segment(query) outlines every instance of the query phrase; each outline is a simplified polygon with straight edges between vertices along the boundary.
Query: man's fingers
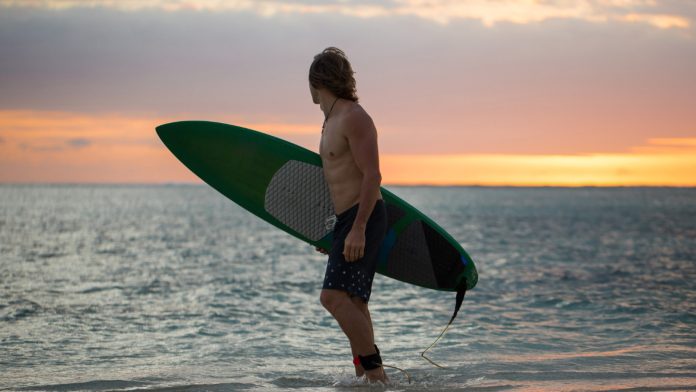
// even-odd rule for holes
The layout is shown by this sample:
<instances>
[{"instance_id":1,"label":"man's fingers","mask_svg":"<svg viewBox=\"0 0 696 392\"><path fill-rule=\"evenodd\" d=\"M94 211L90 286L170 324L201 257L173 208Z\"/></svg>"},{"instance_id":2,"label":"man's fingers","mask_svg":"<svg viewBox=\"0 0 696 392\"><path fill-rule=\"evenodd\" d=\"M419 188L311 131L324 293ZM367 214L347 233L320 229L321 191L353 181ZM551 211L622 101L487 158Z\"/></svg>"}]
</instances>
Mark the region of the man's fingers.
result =
<instances>
[{"instance_id":1,"label":"man's fingers","mask_svg":"<svg viewBox=\"0 0 696 392\"><path fill-rule=\"evenodd\" d=\"M345 244L343 254L346 261L352 262L358 260L364 256L364 247L358 246L350 246L349 244Z\"/></svg>"},{"instance_id":2,"label":"man's fingers","mask_svg":"<svg viewBox=\"0 0 696 392\"><path fill-rule=\"evenodd\" d=\"M344 250L344 257L346 260L346 261L350 262L354 261L354 248L348 244L346 244Z\"/></svg>"}]
</instances>

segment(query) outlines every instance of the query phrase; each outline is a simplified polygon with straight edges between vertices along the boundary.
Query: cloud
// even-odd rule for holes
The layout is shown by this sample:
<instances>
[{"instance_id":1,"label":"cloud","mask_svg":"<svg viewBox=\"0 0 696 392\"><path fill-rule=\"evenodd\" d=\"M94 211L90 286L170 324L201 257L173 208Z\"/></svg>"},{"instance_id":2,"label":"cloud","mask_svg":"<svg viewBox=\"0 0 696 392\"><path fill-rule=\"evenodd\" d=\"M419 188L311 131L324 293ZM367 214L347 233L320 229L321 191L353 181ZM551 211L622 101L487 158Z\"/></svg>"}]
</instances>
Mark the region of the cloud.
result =
<instances>
[{"instance_id":1,"label":"cloud","mask_svg":"<svg viewBox=\"0 0 696 392\"><path fill-rule=\"evenodd\" d=\"M659 9L661 3L654 0L585 0L569 1L503 0L469 0L465 2L457 0L414 0L370 1L305 1L203 0L188 1L156 0L0 0L0 5L7 7L22 7L61 10L76 8L111 8L130 12L146 10L158 10L170 12L192 11L225 12L251 12L264 17L273 17L279 15L335 14L359 18L416 17L441 24L463 19L477 20L487 26L505 22L524 24L541 22L552 19L573 19L595 22L619 21L640 22L659 28L689 28L691 24L690 18L676 14L642 14L635 11Z\"/></svg>"},{"instance_id":2,"label":"cloud","mask_svg":"<svg viewBox=\"0 0 696 392\"><path fill-rule=\"evenodd\" d=\"M41 152L55 152L64 151L64 144L50 141L43 141L38 143L34 142L22 142L18 143L19 148L24 151Z\"/></svg>"},{"instance_id":3,"label":"cloud","mask_svg":"<svg viewBox=\"0 0 696 392\"><path fill-rule=\"evenodd\" d=\"M55 136L39 139L21 140L17 141L17 144L20 149L25 151L42 152L59 152L79 149L91 145L93 142L85 138L73 138L65 139L58 134Z\"/></svg>"},{"instance_id":4,"label":"cloud","mask_svg":"<svg viewBox=\"0 0 696 392\"><path fill-rule=\"evenodd\" d=\"M88 148L161 148L162 144L155 132L155 126L168 122L182 120L182 118L165 118L154 115L141 115L131 116L116 114L94 114L70 112L19 110L0 110L0 142L10 141L24 150L49 152L54 151L78 150ZM313 124L273 123L258 123L250 122L238 117L230 116L217 118L219 122L229 123L261 131L299 143L313 150L318 139L319 125Z\"/></svg>"},{"instance_id":5,"label":"cloud","mask_svg":"<svg viewBox=\"0 0 696 392\"><path fill-rule=\"evenodd\" d=\"M669 138L651 138L647 140L647 144L632 147L629 151L636 153L648 153L671 154L694 154L696 157L696 137L673 137Z\"/></svg>"},{"instance_id":6,"label":"cloud","mask_svg":"<svg viewBox=\"0 0 696 392\"><path fill-rule=\"evenodd\" d=\"M0 144L0 182L121 182L164 182L163 178L175 178L195 183L196 178L173 158L156 136L155 126L167 121L156 116L127 116L115 114L92 115L81 113L52 111L48 112L27 110L15 111L0 110L0 134L5 143Z\"/></svg>"},{"instance_id":7,"label":"cloud","mask_svg":"<svg viewBox=\"0 0 696 392\"><path fill-rule=\"evenodd\" d=\"M151 141L157 139L153 129L162 119L155 116L151 117L137 116L126 116L115 114L92 115L72 112L23 110L0 110L0 135L4 140L18 143L26 148L41 150L52 150L64 148L73 148L80 149L95 144L112 146L138 144L151 147Z\"/></svg>"},{"instance_id":8,"label":"cloud","mask_svg":"<svg viewBox=\"0 0 696 392\"><path fill-rule=\"evenodd\" d=\"M71 138L66 141L66 144L71 147L78 148L88 146L92 144L92 141L86 138Z\"/></svg>"},{"instance_id":9,"label":"cloud","mask_svg":"<svg viewBox=\"0 0 696 392\"><path fill-rule=\"evenodd\" d=\"M649 139L648 143L655 145L662 145L683 147L687 148L691 148L696 147L696 138L657 138L653 139Z\"/></svg>"},{"instance_id":10,"label":"cloud","mask_svg":"<svg viewBox=\"0 0 696 392\"><path fill-rule=\"evenodd\" d=\"M405 154L526 153L542 154L624 151L650 137L687 137L696 133L692 119L696 93L696 44L679 29L657 29L640 22L619 22L613 19L626 14L689 15L683 3L605 1L598 2L611 16L605 24L570 18L554 18L530 24L496 22L489 28L475 19L457 18L444 25L413 15L361 18L335 12L275 14L272 18L250 11L227 12L191 11L162 12L158 7L125 12L112 7L71 7L59 10L15 6L2 9L0 19L0 109L67 112L96 115L120 114L129 119L155 115L160 118L220 120L287 135L304 144L315 146L323 115L310 99L306 72L313 55L330 44L343 48L353 63L358 83L358 95L380 130L381 152ZM332 5L378 5L390 11L414 2L328 2ZM324 1L289 1L283 4L325 5ZM561 6L574 3L535 2L543 6ZM93 137L88 129L71 137ZM434 8L445 3L432 0Z\"/></svg>"},{"instance_id":11,"label":"cloud","mask_svg":"<svg viewBox=\"0 0 696 392\"><path fill-rule=\"evenodd\" d=\"M656 27L665 29L672 28L679 28L686 29L690 27L691 23L689 19L682 17L672 15L638 14L628 14L622 17L623 19L629 22L637 22L650 24Z\"/></svg>"}]
</instances>

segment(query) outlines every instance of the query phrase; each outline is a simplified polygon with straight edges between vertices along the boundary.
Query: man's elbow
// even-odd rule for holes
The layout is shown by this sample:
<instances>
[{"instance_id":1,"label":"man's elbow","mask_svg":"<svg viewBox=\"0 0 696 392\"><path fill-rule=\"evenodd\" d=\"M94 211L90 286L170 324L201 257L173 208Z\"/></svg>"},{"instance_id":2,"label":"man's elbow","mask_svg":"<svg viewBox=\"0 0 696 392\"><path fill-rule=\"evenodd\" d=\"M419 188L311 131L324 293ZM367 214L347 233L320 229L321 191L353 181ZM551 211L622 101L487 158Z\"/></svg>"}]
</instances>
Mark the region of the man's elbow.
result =
<instances>
[{"instance_id":1,"label":"man's elbow","mask_svg":"<svg viewBox=\"0 0 696 392\"><path fill-rule=\"evenodd\" d=\"M378 186L381 185L382 178L381 174L379 170L375 170L364 174L364 180L366 180L372 183L376 183Z\"/></svg>"}]
</instances>

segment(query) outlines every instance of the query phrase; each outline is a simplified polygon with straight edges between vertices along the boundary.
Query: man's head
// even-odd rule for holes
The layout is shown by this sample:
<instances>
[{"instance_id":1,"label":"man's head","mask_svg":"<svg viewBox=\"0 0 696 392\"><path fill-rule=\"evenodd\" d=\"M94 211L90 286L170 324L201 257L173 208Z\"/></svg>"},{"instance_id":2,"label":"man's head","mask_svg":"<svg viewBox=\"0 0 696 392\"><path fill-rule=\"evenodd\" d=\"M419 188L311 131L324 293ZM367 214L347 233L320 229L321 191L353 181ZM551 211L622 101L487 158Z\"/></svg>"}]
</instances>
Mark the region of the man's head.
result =
<instances>
[{"instance_id":1,"label":"man's head","mask_svg":"<svg viewBox=\"0 0 696 392\"><path fill-rule=\"evenodd\" d=\"M358 98L356 94L356 83L353 76L354 72L344 52L337 48L331 46L315 56L309 70L309 79L310 87L314 101L318 104L317 89L326 89L337 97L357 102Z\"/></svg>"}]
</instances>

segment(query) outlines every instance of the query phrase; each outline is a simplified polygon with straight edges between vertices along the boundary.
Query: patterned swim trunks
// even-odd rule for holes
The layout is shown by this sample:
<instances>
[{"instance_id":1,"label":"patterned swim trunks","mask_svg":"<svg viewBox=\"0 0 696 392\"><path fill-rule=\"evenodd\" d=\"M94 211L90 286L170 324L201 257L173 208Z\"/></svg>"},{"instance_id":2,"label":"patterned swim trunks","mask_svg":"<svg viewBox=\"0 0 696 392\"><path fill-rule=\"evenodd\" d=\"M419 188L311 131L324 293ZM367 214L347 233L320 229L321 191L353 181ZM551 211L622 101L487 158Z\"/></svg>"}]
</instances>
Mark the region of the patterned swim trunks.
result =
<instances>
[{"instance_id":1,"label":"patterned swim trunks","mask_svg":"<svg viewBox=\"0 0 696 392\"><path fill-rule=\"evenodd\" d=\"M355 205L337 216L333 232L333 238L332 247L330 252L323 285L323 289L331 289L345 291L352 297L360 297L365 303L369 301L373 279L376 269L379 250L387 231L387 219L386 208L382 199L378 199L366 225L365 237L366 241L364 256L356 261L347 263L343 254L345 239L351 229L359 208L359 204Z\"/></svg>"}]
</instances>

